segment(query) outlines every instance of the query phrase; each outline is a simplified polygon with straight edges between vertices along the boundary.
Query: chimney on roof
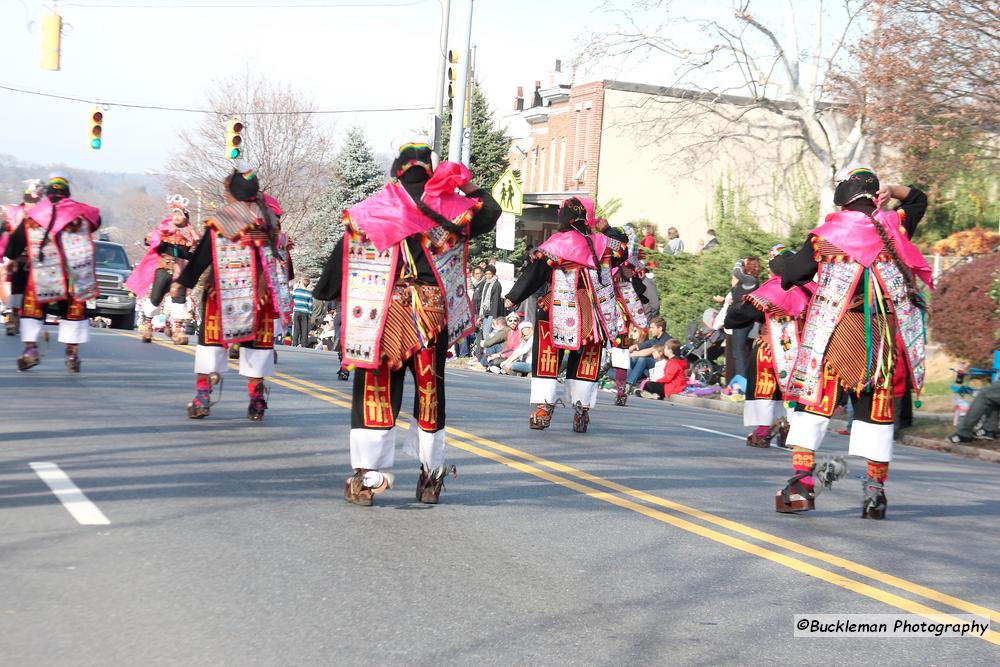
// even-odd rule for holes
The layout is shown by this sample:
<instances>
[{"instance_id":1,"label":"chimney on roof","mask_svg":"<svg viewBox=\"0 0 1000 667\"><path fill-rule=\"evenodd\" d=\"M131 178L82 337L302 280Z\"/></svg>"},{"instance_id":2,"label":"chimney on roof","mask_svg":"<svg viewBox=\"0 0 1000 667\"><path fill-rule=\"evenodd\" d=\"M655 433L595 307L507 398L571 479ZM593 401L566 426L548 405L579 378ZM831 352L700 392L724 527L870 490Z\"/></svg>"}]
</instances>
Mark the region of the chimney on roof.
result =
<instances>
[{"instance_id":1,"label":"chimney on roof","mask_svg":"<svg viewBox=\"0 0 1000 667\"><path fill-rule=\"evenodd\" d=\"M543 101L540 93L541 85L541 81L535 80L534 93L531 108L543 106Z\"/></svg>"},{"instance_id":2,"label":"chimney on roof","mask_svg":"<svg viewBox=\"0 0 1000 667\"><path fill-rule=\"evenodd\" d=\"M562 63L561 59L556 59L555 62L555 66L554 71L557 73L562 73Z\"/></svg>"},{"instance_id":3,"label":"chimney on roof","mask_svg":"<svg viewBox=\"0 0 1000 667\"><path fill-rule=\"evenodd\" d=\"M518 112L523 111L524 107L524 100L523 87L518 85L514 104L514 110Z\"/></svg>"}]
</instances>

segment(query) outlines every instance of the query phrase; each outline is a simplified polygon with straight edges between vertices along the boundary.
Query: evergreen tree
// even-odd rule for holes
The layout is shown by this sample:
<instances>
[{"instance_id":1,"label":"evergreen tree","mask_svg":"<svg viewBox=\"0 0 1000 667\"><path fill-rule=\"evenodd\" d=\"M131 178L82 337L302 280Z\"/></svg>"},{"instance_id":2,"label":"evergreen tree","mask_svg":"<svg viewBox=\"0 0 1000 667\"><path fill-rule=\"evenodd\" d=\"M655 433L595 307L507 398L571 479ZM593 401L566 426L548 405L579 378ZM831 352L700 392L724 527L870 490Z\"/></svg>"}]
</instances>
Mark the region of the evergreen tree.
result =
<instances>
[{"instance_id":1,"label":"evergreen tree","mask_svg":"<svg viewBox=\"0 0 1000 667\"><path fill-rule=\"evenodd\" d=\"M470 168L474 181L489 191L508 167L507 156L510 145L510 140L503 130L496 126L495 117L478 83L474 81L472 93L472 102ZM526 242L522 234L515 237L515 250L505 251L496 248L494 231L474 239L470 242L469 257L472 266L484 260L491 263L502 258L506 251L508 261L514 263L516 267L522 263L527 253ZM446 112L442 127L442 159L447 159L451 127L451 112Z\"/></svg>"},{"instance_id":2,"label":"evergreen tree","mask_svg":"<svg viewBox=\"0 0 1000 667\"><path fill-rule=\"evenodd\" d=\"M319 197L301 225L304 232L301 238L296 238L295 269L299 275L317 277L344 231L341 220L343 211L378 191L386 182L385 172L376 159L361 129L356 127L348 131L344 144L330 167L330 180L326 191Z\"/></svg>"}]
</instances>

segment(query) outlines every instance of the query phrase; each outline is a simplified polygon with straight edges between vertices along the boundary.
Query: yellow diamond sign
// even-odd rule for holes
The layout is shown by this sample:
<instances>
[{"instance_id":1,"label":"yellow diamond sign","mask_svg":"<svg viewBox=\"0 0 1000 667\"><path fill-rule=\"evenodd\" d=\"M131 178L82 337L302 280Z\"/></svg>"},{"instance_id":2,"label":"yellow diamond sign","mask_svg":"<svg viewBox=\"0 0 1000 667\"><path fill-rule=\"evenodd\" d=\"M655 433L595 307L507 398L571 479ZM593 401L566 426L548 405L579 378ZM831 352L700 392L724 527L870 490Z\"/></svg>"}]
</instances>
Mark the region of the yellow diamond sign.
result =
<instances>
[{"instance_id":1,"label":"yellow diamond sign","mask_svg":"<svg viewBox=\"0 0 1000 667\"><path fill-rule=\"evenodd\" d=\"M520 184L514 174L512 169L508 168L492 188L492 197L500 204L502 211L521 216L523 207L523 191Z\"/></svg>"}]
</instances>

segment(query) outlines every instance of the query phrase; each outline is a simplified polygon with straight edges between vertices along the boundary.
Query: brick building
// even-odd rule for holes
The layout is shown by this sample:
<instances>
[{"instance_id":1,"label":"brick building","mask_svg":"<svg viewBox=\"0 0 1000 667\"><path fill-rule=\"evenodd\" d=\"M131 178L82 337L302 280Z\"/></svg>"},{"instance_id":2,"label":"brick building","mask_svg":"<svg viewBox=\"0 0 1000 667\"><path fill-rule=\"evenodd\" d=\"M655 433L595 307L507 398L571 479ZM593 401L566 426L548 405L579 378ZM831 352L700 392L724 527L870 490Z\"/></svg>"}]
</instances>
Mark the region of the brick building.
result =
<instances>
[{"instance_id":1,"label":"brick building","mask_svg":"<svg viewBox=\"0 0 1000 667\"><path fill-rule=\"evenodd\" d=\"M564 78L558 60L546 86L536 81L532 94L527 98L519 87L512 113L503 119L512 142L507 162L519 173L524 193L525 210L518 222L518 232L526 235L529 246L539 243L554 230L557 205L567 197L586 194L604 203L618 198L621 207L610 217L613 225L641 219L651 221L663 234L670 225L678 228L689 252L706 233L705 215L719 182L732 178L758 207L757 217L769 221L773 231L781 231L789 222L765 210L768 202L782 201L784 176L778 167L794 161L794 146L780 142L781 127L770 127L771 117L754 111L747 115L765 135L775 136L764 148L748 148L737 143L694 166L664 156L681 154L685 134L712 135L713 114L694 115L682 132L656 135L649 130L680 104L705 95L686 90L609 80L572 85ZM710 104L744 104L744 99L726 95L711 97Z\"/></svg>"}]
</instances>

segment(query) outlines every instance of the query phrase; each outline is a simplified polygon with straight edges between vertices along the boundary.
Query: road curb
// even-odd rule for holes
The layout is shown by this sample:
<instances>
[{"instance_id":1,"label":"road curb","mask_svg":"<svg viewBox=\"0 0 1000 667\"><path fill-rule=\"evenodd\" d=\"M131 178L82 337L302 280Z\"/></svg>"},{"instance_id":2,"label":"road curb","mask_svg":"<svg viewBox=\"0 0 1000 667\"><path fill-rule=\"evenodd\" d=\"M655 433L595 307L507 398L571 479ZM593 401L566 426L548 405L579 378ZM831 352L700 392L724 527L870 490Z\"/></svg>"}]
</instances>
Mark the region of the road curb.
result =
<instances>
[{"instance_id":1,"label":"road curb","mask_svg":"<svg viewBox=\"0 0 1000 667\"><path fill-rule=\"evenodd\" d=\"M948 453L963 457L995 463L1000 463L1000 452L962 444L957 444L909 435L903 435L895 441L904 445ZM733 414L742 414L743 403L739 403L710 398L674 395L664 400L668 402L689 407L695 407ZM846 428L846 422L839 420L831 420L830 426L831 430L841 430Z\"/></svg>"}]
</instances>

